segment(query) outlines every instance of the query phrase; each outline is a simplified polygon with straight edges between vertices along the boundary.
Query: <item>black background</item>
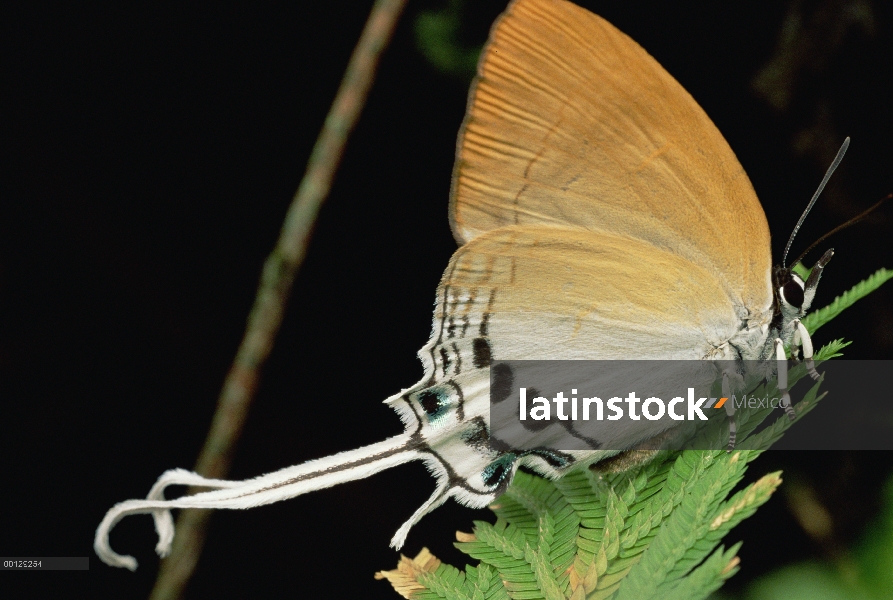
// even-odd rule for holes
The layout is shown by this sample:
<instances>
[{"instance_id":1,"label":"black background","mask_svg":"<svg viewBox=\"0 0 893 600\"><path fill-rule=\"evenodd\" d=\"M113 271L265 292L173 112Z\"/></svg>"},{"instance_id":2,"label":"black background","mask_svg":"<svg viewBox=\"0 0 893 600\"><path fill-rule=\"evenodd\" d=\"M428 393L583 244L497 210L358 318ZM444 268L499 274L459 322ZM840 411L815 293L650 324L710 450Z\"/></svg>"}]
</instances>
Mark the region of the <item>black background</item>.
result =
<instances>
[{"instance_id":1,"label":"black background","mask_svg":"<svg viewBox=\"0 0 893 600\"><path fill-rule=\"evenodd\" d=\"M0 589L16 583L65 595L87 591L94 598L146 598L158 569L150 517L127 518L113 530L112 546L141 561L136 574L104 566L92 553L93 531L107 509L120 500L144 496L158 475L171 467L191 468L206 432L220 386L243 331L263 259L270 249L372 2L329 0L322 2L20 4L2 17L4 77L2 212L0 220L0 391L2 395L0 555L91 556L90 572L2 575ZM436 71L417 50L412 27L420 11L441 9L447 0L410 1L320 218L275 350L240 444L231 478L244 478L383 439L400 431L399 419L379 401L413 383L422 375L415 353L427 340L436 284L454 248L446 211L455 139L465 106L468 80ZM893 190L890 166L893 13L880 3L798 2L805 26L822 17L833 25L805 38L790 105L775 111L750 83L773 56L790 6L781 1L672 3L639 1L588 4L651 52L692 94L723 132L750 176L768 215L775 259L843 137L853 136L849 154L797 240L795 251ZM217 512L188 597L396 597L387 583L373 580L375 570L394 568L398 555L387 547L392 534L434 488L422 465L408 465L377 476L261 509ZM780 467L814 488L836 517L841 545L855 539L876 510L877 491L892 462L886 453L775 453L753 465L750 478ZM781 494L728 537L745 540L742 568L731 589L783 562L826 553L797 527ZM824 305L881 266L893 267L891 205L823 246L837 248L815 302ZM890 358L893 353L893 287L887 286L821 330L818 345L838 336L854 340L849 358ZM453 564L462 565L452 534L492 515L450 503L414 527L404 552L412 556L424 545ZM462 41L479 45L504 2L475 1L463 15Z\"/></svg>"}]
</instances>

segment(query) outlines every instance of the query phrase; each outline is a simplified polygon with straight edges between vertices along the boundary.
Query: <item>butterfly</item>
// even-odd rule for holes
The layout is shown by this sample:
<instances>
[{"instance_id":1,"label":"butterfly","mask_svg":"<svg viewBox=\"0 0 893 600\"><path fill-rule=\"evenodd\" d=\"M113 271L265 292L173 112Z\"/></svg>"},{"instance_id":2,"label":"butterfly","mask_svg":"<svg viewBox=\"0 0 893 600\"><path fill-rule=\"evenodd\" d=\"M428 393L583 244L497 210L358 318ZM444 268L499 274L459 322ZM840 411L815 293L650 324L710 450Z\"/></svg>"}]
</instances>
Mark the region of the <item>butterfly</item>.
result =
<instances>
[{"instance_id":1,"label":"butterfly","mask_svg":"<svg viewBox=\"0 0 893 600\"><path fill-rule=\"evenodd\" d=\"M450 225L459 247L448 264L437 291L431 338L418 354L424 366L423 379L384 401L398 413L406 431L379 443L293 466L246 481L215 480L179 468L163 473L145 499L123 501L110 509L96 531L94 549L105 563L135 570L135 558L114 553L107 538L117 521L130 514L152 514L159 537L156 552L166 557L174 535L172 508L249 508L365 477L408 461L423 460L437 481L434 493L398 530L390 543L399 550L413 524L450 498L472 507L483 507L504 492L521 465L552 479L617 453L603 448L629 448L666 430L666 422L643 421L633 428L604 428L588 450L559 451L546 447L524 450L491 443L489 414L492 365L507 359L631 359L784 360L784 346L800 349L814 377L811 340L800 319L810 307L830 250L818 261L806 281L786 266L772 268L769 228L753 187L728 144L694 99L640 46L603 19L565 0L515 0L498 20L483 51L459 137L449 207ZM163 490L172 484L209 487L213 490L166 501ZM779 369L779 386L790 408L783 369ZM505 384L513 375L504 369L493 374ZM730 421L730 445L734 445L734 420Z\"/></svg>"}]
</instances>

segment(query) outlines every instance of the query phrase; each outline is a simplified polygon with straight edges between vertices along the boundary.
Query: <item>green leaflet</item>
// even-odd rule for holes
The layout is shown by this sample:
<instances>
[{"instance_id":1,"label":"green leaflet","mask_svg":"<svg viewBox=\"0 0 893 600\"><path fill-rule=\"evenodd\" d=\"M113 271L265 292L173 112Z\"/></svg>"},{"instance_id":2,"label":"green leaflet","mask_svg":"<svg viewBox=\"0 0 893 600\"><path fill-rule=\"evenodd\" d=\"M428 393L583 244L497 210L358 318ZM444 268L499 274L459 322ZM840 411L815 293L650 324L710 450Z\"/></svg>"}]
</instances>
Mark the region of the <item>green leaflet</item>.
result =
<instances>
[{"instance_id":1,"label":"green leaflet","mask_svg":"<svg viewBox=\"0 0 893 600\"><path fill-rule=\"evenodd\" d=\"M727 532L765 503L781 483L780 472L770 473L729 497L731 490L743 479L748 463L779 439L792 423L783 414L757 433L753 433L773 410L743 408L738 410L739 439L735 452L692 450L659 453L649 462L618 473L601 473L591 470L575 471L554 482L519 471L510 489L490 507L498 517L494 524L475 521L473 534L460 534L456 547L481 563L464 571L442 564L425 549L414 559L403 558L397 570L381 573L405 598L461 600L513 599L546 600L642 600L653 599L694 600L707 597L737 572L739 542L729 548L719 545ZM804 320L804 324L811 333L893 277L893 271L880 270ZM819 380L795 406L798 416L812 410L822 398ZM727 429L723 415L718 414L696 433L700 436L722 436ZM815 353L818 361L835 358L848 343L836 339ZM778 394L774 384L764 383L752 393L758 396ZM791 386L806 375L802 365L789 371Z\"/></svg>"}]
</instances>

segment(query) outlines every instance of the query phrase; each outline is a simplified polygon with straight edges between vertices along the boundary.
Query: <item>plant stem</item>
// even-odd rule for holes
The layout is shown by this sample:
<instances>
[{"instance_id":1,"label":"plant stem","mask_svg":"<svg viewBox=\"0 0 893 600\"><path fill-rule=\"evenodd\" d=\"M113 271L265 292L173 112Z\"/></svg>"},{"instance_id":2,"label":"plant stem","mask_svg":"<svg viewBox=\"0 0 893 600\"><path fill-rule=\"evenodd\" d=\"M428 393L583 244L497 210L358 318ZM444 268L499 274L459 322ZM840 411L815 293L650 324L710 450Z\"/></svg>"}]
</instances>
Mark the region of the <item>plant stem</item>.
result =
<instances>
[{"instance_id":1,"label":"plant stem","mask_svg":"<svg viewBox=\"0 0 893 600\"><path fill-rule=\"evenodd\" d=\"M391 37L406 0L377 0L351 57L337 94L313 149L303 178L287 212L276 246L265 262L255 300L249 315L245 333L223 385L208 435L196 463L195 472L210 478L225 478L259 381L261 369L272 349L297 271L303 261L318 212L329 191L349 136L357 122L369 92L379 60ZM163 561L149 600L173 600L181 598L200 556L211 511L185 510L179 514L171 555Z\"/></svg>"}]
</instances>

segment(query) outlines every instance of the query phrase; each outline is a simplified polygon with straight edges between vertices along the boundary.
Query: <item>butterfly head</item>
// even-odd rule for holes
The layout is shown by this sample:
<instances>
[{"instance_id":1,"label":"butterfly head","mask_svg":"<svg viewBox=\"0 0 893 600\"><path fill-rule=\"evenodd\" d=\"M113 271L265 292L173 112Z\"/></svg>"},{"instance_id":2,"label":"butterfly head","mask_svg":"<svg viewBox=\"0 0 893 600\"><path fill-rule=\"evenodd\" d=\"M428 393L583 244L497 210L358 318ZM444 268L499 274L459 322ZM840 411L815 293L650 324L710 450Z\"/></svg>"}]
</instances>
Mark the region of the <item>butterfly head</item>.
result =
<instances>
[{"instance_id":1,"label":"butterfly head","mask_svg":"<svg viewBox=\"0 0 893 600\"><path fill-rule=\"evenodd\" d=\"M792 268L780 266L775 268L773 272L773 286L775 293L775 312L778 330L785 332L793 329L793 320L802 318L807 312L811 306L824 268L833 256L833 249L828 249L811 270L806 280Z\"/></svg>"}]
</instances>

